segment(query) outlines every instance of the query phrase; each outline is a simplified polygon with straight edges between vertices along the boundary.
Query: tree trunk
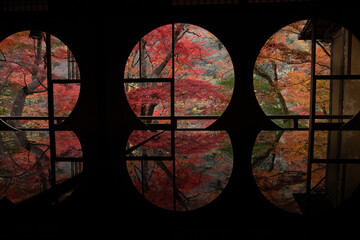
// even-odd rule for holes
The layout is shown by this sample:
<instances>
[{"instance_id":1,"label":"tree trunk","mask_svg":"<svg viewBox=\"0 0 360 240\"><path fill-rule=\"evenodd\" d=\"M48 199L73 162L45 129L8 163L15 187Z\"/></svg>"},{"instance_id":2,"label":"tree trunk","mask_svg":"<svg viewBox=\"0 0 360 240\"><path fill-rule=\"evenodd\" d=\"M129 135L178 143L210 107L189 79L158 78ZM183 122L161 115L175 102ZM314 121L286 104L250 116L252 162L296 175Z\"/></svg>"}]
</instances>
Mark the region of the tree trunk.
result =
<instances>
[{"instance_id":1,"label":"tree trunk","mask_svg":"<svg viewBox=\"0 0 360 240\"><path fill-rule=\"evenodd\" d=\"M173 191L174 191L176 200L177 200L187 212L188 208L185 202L185 201L181 195L185 196L184 195L178 188L175 184ZM162 161L155 161L155 162L159 168L160 167L163 170L169 179L172 184L174 181L174 174L176 173L171 173L170 171ZM174 162L173 164L175 164Z\"/></svg>"},{"instance_id":2,"label":"tree trunk","mask_svg":"<svg viewBox=\"0 0 360 240\"><path fill-rule=\"evenodd\" d=\"M282 135L283 135L284 131L278 131L280 132L275 132L275 137L274 141L271 142L270 146L266 149L265 153L260 156L253 159L253 162L252 167L255 168L255 169L260 167L264 162L269 160L269 156L272 155L270 164L269 165L269 169L268 167L267 171L272 171L274 166L274 162L276 154L272 154L273 150L276 146L280 140Z\"/></svg>"},{"instance_id":3,"label":"tree trunk","mask_svg":"<svg viewBox=\"0 0 360 240\"><path fill-rule=\"evenodd\" d=\"M147 66L146 61L146 41L143 39L141 39L139 44L140 50L140 57L139 55L140 61L140 78L145 78L147 77L146 70Z\"/></svg>"},{"instance_id":4,"label":"tree trunk","mask_svg":"<svg viewBox=\"0 0 360 240\"><path fill-rule=\"evenodd\" d=\"M166 55L165 58L157 68L153 71L152 76L154 78L160 78L161 76L162 71L163 71L168 63L172 58L172 54L173 50L171 46L169 49L169 50ZM174 31L174 46L176 46L177 42L183 37L184 29L185 24L183 23L179 24L178 24L176 29ZM187 31L186 29L185 31Z\"/></svg>"},{"instance_id":5,"label":"tree trunk","mask_svg":"<svg viewBox=\"0 0 360 240\"><path fill-rule=\"evenodd\" d=\"M23 112L24 107L26 98L29 95L34 93L36 88L37 88L42 85L42 84L46 78L46 74L43 74L39 73L38 68L40 64L42 59L41 55L42 45L42 41L38 39L37 44L35 56L35 63L36 67L33 67L31 71L32 73L32 82L17 90L16 94L15 95L12 108L10 114L10 116L21 116ZM15 119L12 123L14 127L18 127L19 121Z\"/></svg>"},{"instance_id":6,"label":"tree trunk","mask_svg":"<svg viewBox=\"0 0 360 240\"><path fill-rule=\"evenodd\" d=\"M274 90L276 93L276 98L277 98L280 105L281 110L283 115L289 115L289 110L286 104L286 102L281 92L277 89L276 88L276 82L278 81L278 77L276 69L277 67L275 62L272 62L273 73L273 77L272 77L265 71L261 68L262 67L257 66L254 68L254 72L261 77L265 79ZM284 119L283 121L284 125L286 128L290 128L291 126L291 120L287 119Z\"/></svg>"},{"instance_id":7,"label":"tree trunk","mask_svg":"<svg viewBox=\"0 0 360 240\"><path fill-rule=\"evenodd\" d=\"M13 70L11 70L8 72L7 73L4 80L0 81L3 83L0 85L0 91L6 86L6 82L7 83L9 78L13 72Z\"/></svg>"},{"instance_id":8,"label":"tree trunk","mask_svg":"<svg viewBox=\"0 0 360 240\"><path fill-rule=\"evenodd\" d=\"M32 75L32 82L17 90L14 99L12 108L9 116L22 116L26 98L29 95L35 93L35 89L44 84L42 84L46 78L46 74L44 74L38 71L38 68L42 62L42 40L37 40L37 44L36 48L34 65L36 66L31 69ZM20 146L27 150L35 155L37 160L39 160L43 158L48 161L50 159L45 155L43 150L30 142L27 137L25 132L21 131L16 131L15 134L16 140ZM13 120L12 123L14 127L19 127L19 120Z\"/></svg>"}]
</instances>

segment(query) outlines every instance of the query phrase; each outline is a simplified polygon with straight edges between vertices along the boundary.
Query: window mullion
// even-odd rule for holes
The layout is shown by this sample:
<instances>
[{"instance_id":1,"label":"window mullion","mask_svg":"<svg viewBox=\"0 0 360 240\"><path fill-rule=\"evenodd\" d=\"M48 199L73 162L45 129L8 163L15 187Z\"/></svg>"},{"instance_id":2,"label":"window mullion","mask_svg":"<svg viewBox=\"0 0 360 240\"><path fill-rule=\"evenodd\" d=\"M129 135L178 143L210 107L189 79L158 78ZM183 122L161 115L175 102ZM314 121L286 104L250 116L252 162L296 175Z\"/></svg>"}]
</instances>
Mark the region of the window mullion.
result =
<instances>
[{"instance_id":1,"label":"window mullion","mask_svg":"<svg viewBox=\"0 0 360 240\"><path fill-rule=\"evenodd\" d=\"M171 156L173 159L173 179L172 177L173 183L173 199L174 211L176 211L176 174L175 149L175 130L177 127L177 122L175 118L175 58L174 53L175 55L175 35L174 37L175 31L175 25L176 24L172 23L172 71L171 92L171 110L170 108L171 114Z\"/></svg>"},{"instance_id":2,"label":"window mullion","mask_svg":"<svg viewBox=\"0 0 360 240\"><path fill-rule=\"evenodd\" d=\"M308 152L307 172L306 193L310 195L311 187L311 175L313 155L314 141L314 132L315 118L316 96L316 81L315 77L316 71L315 73L316 63L316 23L317 25L316 19L312 19L311 45L311 72L310 95L310 108L309 125L309 129Z\"/></svg>"},{"instance_id":3,"label":"window mullion","mask_svg":"<svg viewBox=\"0 0 360 240\"><path fill-rule=\"evenodd\" d=\"M51 61L52 63L51 54L51 35L47 31L46 36L46 50L47 70L48 92L48 114L49 122L48 120L49 128L50 152L51 162L51 167L50 174L51 172L50 181L51 185L54 186L56 185L55 158L56 158L55 133L55 127L54 120L55 122L54 111L54 95L52 77L52 66Z\"/></svg>"}]
</instances>

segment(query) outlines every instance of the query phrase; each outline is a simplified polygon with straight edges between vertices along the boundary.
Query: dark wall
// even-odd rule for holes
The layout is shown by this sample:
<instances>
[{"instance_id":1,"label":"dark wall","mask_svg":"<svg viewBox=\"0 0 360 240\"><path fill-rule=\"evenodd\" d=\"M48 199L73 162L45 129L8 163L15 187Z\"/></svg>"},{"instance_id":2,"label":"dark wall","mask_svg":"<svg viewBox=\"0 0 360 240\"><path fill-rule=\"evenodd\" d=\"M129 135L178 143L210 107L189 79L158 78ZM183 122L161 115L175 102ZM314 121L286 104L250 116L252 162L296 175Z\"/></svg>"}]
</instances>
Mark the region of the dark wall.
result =
<instances>
[{"instance_id":1,"label":"dark wall","mask_svg":"<svg viewBox=\"0 0 360 240\"><path fill-rule=\"evenodd\" d=\"M61 204L54 206L43 206L34 201L24 207L3 206L0 227L8 236L14 235L67 237L76 236L81 238L95 236L107 239L115 233L118 240L128 234L136 239L150 236L180 239L229 239L235 233L238 239L248 235L254 239L301 239L343 236L354 230L351 226L360 211L358 193L346 204L331 212L315 216L301 216L288 213L273 206L261 195L252 177L250 160L253 144L259 131L273 125L260 108L256 100L252 83L253 66L259 51L268 38L280 28L292 22L313 17L331 19L337 21L359 36L358 6L325 2L254 4L241 3L234 6L194 6L172 7L166 1L142 5L143 1L118 2L105 0L97 3L79 1L50 1L48 12L3 12L0 16L0 40L13 33L31 28L50 32L67 44L78 60L83 82L79 102L67 123L77 134L81 141L84 153L84 174L72 195ZM213 128L228 131L234 148L234 168L229 184L215 201L204 207L191 212L172 212L161 209L145 201L133 186L127 172L123 156L127 139L132 130L144 127L132 112L126 101L122 80L124 67L129 53L140 38L155 28L172 22L187 22L207 29L220 39L230 53L235 69L235 90L229 107Z\"/></svg>"}]
</instances>

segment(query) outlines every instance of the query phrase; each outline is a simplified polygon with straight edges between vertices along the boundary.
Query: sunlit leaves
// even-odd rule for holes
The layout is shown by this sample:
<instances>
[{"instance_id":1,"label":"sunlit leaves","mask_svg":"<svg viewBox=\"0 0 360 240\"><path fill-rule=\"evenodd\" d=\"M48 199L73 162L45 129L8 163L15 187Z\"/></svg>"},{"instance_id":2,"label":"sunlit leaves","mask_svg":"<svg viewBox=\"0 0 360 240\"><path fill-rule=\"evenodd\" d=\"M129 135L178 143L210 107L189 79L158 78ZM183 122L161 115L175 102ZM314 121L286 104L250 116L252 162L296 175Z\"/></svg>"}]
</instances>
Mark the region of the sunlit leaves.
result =
<instances>
[{"instance_id":1,"label":"sunlit leaves","mask_svg":"<svg viewBox=\"0 0 360 240\"><path fill-rule=\"evenodd\" d=\"M134 48L130 54L125 69L124 77L128 79L137 78L152 78L156 77L167 78L173 78L172 68L174 67L175 87L175 114L183 116L202 115L221 115L230 101L234 84L234 73L230 57L223 45L213 34L199 27L188 24L179 23L174 25L174 38L175 42L174 57L172 47L172 25L166 25L158 28L145 35L141 40ZM125 89L127 97L131 107L138 116L156 116L155 113L160 115L165 116L170 114L170 84L166 83L148 83L144 82L125 83ZM172 66L172 56L174 59L175 66Z\"/></svg>"},{"instance_id":2,"label":"sunlit leaves","mask_svg":"<svg viewBox=\"0 0 360 240\"><path fill-rule=\"evenodd\" d=\"M56 159L51 159L49 134L47 130L50 122L46 119L35 120L30 118L18 120L8 120L9 124L17 128L32 129L28 131L0 132L0 151L1 155L0 174L0 198L6 197L14 203L18 203L51 188L55 184L63 182L82 171L82 163L69 162L58 162L53 165L51 161ZM49 113L48 78L48 66L46 33L36 31L38 38L34 39L30 37L30 31L22 31L14 34L4 39L0 44L0 115L14 117L48 117ZM58 80L63 79L76 80L80 78L79 71L76 61L69 49L64 43L55 37L51 36L51 60L52 80ZM57 83L53 82L54 106L55 117L69 115L75 106L79 95L80 83ZM63 132L57 131L55 135L55 146L51 149L56 150L56 155L61 158L82 157L81 145L74 132L69 131Z\"/></svg>"},{"instance_id":3,"label":"sunlit leaves","mask_svg":"<svg viewBox=\"0 0 360 240\"><path fill-rule=\"evenodd\" d=\"M308 145L308 131L262 131L257 137L252 154L252 170L255 181L261 192L271 203L280 208L289 212L296 213L301 213L299 208L294 198L293 194L305 193L306 187L307 167ZM322 159L326 158L328 132L316 132L315 137L314 154L314 158ZM311 182L312 186L317 185L326 174L326 168L321 164L312 164L312 178ZM320 184L318 188L323 188L324 184Z\"/></svg>"},{"instance_id":4,"label":"sunlit leaves","mask_svg":"<svg viewBox=\"0 0 360 240\"><path fill-rule=\"evenodd\" d=\"M299 40L299 36L307 21L299 21L284 27L270 37L261 50L255 63L253 79L255 94L260 106L267 115L309 115L310 109L311 52L311 41ZM305 192L308 167L308 131L263 131L258 136L254 146L252 157L252 169L254 178L262 194L272 203L276 206L290 212L301 213L299 208L294 198L294 194L301 194ZM315 74L320 75L330 74L331 44L317 40L316 45L316 65ZM317 81L315 111L317 115L329 114L330 86L329 81ZM313 152L315 158L325 159L327 154L328 132L315 132L315 142ZM312 170L311 185L322 189L324 185L320 184L326 173L325 167L320 164L312 164ZM287 119L280 120L275 119L274 122L281 127L290 128L294 125ZM308 128L308 119L301 120L297 122L299 128Z\"/></svg>"},{"instance_id":5,"label":"sunlit leaves","mask_svg":"<svg viewBox=\"0 0 360 240\"><path fill-rule=\"evenodd\" d=\"M3 40L0 44L1 55L3 60L0 63L0 93L2 97L0 101L1 115L43 116L48 116L47 74L45 33L41 32L42 40L36 40L29 37L29 31L22 31L14 34ZM63 84L65 85L54 84L54 94L56 113L60 116L68 116L75 106L79 93L79 86L75 84ZM51 48L53 79L67 78L68 74L68 57L72 55L66 45L54 36L51 36ZM14 106L13 104L16 99L21 102L19 97L16 96L22 89L26 95L24 102L24 109L16 111L12 110ZM74 69L78 73L77 64Z\"/></svg>"},{"instance_id":6,"label":"sunlit leaves","mask_svg":"<svg viewBox=\"0 0 360 240\"><path fill-rule=\"evenodd\" d=\"M220 41L213 35L204 29L190 24L179 23L172 25L167 25L157 28L143 37L131 52L125 67L124 78L128 80L125 84L125 91L129 104L137 116L145 116L152 117L159 116L168 117L163 119L158 118L154 120L148 118L143 121L147 123L170 123L171 107L173 102L175 117L191 116L222 115L230 101L235 79L232 63L229 55ZM182 211L192 210L203 206L209 203L219 195L229 179L232 168L232 149L230 140L225 132L177 131L174 127L175 139L169 131L133 131L128 140L128 151L135 149L128 155L127 168L132 181L139 192L149 201L159 207L171 210ZM189 128L194 129L207 128L215 119L178 119L175 126L179 129ZM146 82L147 78L162 78L156 81ZM131 159L131 157L143 158L143 161ZM172 89L170 81L174 81L174 88ZM174 99L170 99L172 90L174 94ZM140 78L140 82L130 80Z\"/></svg>"},{"instance_id":7,"label":"sunlit leaves","mask_svg":"<svg viewBox=\"0 0 360 240\"><path fill-rule=\"evenodd\" d=\"M171 157L171 136L170 132L135 131L129 136L128 149L137 148L130 153L128 157L151 157L155 160L127 160L127 165L128 171L133 183L138 190L147 200L156 205L165 209L174 210L174 198L176 211L183 211L192 210L203 206L214 200L222 191L229 180L232 171L233 159L232 148L229 137L226 132L218 131L178 131L175 135L175 156L174 160L161 160L161 157ZM148 140L144 145L137 146L146 140Z\"/></svg>"},{"instance_id":8,"label":"sunlit leaves","mask_svg":"<svg viewBox=\"0 0 360 240\"><path fill-rule=\"evenodd\" d=\"M310 107L310 78L311 56L310 50L311 46L311 42L297 39L307 21L299 21L284 27L270 37L261 50L257 59L254 70L254 88L258 102L267 115L308 115ZM316 54L316 74L329 74L330 70L330 44L328 43L317 41ZM317 113L326 115L329 111L329 81L317 84L317 97L316 101Z\"/></svg>"}]
</instances>

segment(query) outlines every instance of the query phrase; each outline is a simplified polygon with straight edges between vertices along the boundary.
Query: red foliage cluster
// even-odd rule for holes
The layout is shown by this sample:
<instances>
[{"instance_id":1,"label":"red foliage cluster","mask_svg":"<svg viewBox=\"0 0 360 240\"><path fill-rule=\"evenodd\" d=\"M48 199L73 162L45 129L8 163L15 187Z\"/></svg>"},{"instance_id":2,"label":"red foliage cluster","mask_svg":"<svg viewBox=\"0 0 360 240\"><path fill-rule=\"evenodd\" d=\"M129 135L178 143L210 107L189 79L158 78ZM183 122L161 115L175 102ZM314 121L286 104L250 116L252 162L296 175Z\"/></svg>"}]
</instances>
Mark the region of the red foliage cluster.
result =
<instances>
[{"instance_id":1,"label":"red foliage cluster","mask_svg":"<svg viewBox=\"0 0 360 240\"><path fill-rule=\"evenodd\" d=\"M11 116L48 116L48 88L45 33L39 32L41 39L32 39L28 30L11 35L0 43L0 92L2 97L0 103L0 115ZM11 202L18 203L50 188L51 170L50 145L48 132L24 131L19 132L0 132L0 139L1 159L3 163L0 167L0 198L6 196ZM75 106L80 90L80 84L66 83L62 84L54 83L54 110L56 116L68 116ZM68 59L72 54L64 43L52 35L51 42L52 78L57 80L70 78L70 71L68 65ZM58 157L82 157L81 147L79 141L74 133L69 131L56 131L56 153ZM69 162L63 163L58 162L55 167L56 183L63 181L82 171L81 164ZM9 122L16 127L31 128L48 128L48 120L22 120ZM77 64L71 63L77 68L73 71L78 75Z\"/></svg>"},{"instance_id":2,"label":"red foliage cluster","mask_svg":"<svg viewBox=\"0 0 360 240\"><path fill-rule=\"evenodd\" d=\"M226 132L216 131L178 131L175 135L175 161L162 161L158 160L152 161L128 161L127 165L129 173L135 186L149 201L158 206L168 209L174 209L174 194L176 198L176 210L186 210L198 208L212 201L221 191L224 184L226 183L231 172L232 164L227 163L228 159L227 155L221 152L224 147L228 147L229 139ZM150 156L154 157L167 156L171 156L171 133L167 131L162 133L132 152L131 155L136 156ZM135 146L157 134L160 132L142 131L134 131L129 138L129 146ZM173 181L175 176L175 186ZM175 168L175 174L173 172Z\"/></svg>"},{"instance_id":3,"label":"red foliage cluster","mask_svg":"<svg viewBox=\"0 0 360 240\"><path fill-rule=\"evenodd\" d=\"M209 114L224 111L229 101L229 99L221 90L225 88L224 86L218 86L214 85L209 82L201 80L181 79L177 79L175 82L175 106L176 108L175 113L183 115L192 115L185 111L184 107L187 103L191 103L195 107L194 101L201 104L201 114ZM170 102L170 84L163 84L147 84L147 86L136 88L127 92L127 97L130 105L137 115L140 115L140 111L141 107L153 104L161 106L165 108L165 112L169 112Z\"/></svg>"},{"instance_id":4,"label":"red foliage cluster","mask_svg":"<svg viewBox=\"0 0 360 240\"><path fill-rule=\"evenodd\" d=\"M28 107L26 104L22 114L29 116L47 116L47 77L46 52L45 33L41 33L43 39L39 40L35 40L29 37L29 31L23 31L12 35L3 40L0 44L0 65L2 70L0 76L1 90L6 92L4 97L7 98L7 95L11 94L7 101L3 101L0 105L3 109L4 115L9 115L12 107L12 102L15 101L14 95L17 90L27 87L28 91L26 98L32 104ZM54 84L54 96L56 113L59 116L68 116L75 106L79 93L79 86L75 84ZM56 79L63 79L67 68L68 49L65 44L55 37L51 35L53 76ZM38 83L34 89L35 83Z\"/></svg>"}]
</instances>

